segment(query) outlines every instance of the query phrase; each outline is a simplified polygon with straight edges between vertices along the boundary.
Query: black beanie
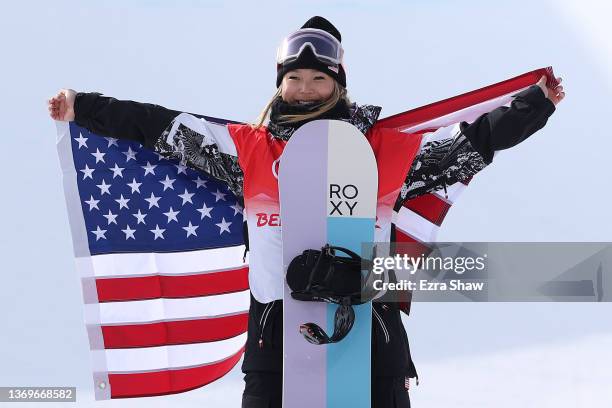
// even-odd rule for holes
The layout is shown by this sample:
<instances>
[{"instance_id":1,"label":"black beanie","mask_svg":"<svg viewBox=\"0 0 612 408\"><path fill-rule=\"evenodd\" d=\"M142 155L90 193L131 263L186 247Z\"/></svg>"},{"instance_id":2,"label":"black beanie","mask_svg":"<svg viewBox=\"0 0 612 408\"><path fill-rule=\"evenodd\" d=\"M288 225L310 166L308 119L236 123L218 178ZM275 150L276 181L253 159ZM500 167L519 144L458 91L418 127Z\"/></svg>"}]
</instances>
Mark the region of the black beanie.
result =
<instances>
[{"instance_id":1,"label":"black beanie","mask_svg":"<svg viewBox=\"0 0 612 408\"><path fill-rule=\"evenodd\" d=\"M310 47L306 47L299 56L298 59L285 64L277 64L277 77L276 86L279 87L285 74L291 70L308 68L317 70L327 74L336 80L341 86L346 87L346 75L343 66L335 67L318 60ZM306 28L319 29L327 32L336 38L341 43L341 34L333 24L323 17L318 16L314 16L307 21L300 29Z\"/></svg>"}]
</instances>

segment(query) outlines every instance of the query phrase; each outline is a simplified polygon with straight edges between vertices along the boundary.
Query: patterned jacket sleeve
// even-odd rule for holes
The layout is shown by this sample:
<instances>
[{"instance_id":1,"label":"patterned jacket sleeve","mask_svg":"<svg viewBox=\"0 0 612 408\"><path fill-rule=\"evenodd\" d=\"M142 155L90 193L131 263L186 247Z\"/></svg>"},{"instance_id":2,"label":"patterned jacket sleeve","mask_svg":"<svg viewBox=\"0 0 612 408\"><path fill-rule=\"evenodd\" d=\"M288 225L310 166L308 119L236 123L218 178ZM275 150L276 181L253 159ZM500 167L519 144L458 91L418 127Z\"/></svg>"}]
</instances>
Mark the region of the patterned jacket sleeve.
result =
<instances>
[{"instance_id":1,"label":"patterned jacket sleeve","mask_svg":"<svg viewBox=\"0 0 612 408\"><path fill-rule=\"evenodd\" d=\"M134 140L167 157L177 159L183 164L213 177L227 184L230 190L238 197L242 197L242 187L243 173L238 163L236 149L226 125L214 123L191 115L168 109L158 105L119 100L96 93L78 93L75 102L75 123L95 133L120 139Z\"/></svg>"},{"instance_id":2,"label":"patterned jacket sleeve","mask_svg":"<svg viewBox=\"0 0 612 408\"><path fill-rule=\"evenodd\" d=\"M539 87L533 86L515 95L509 107L503 106L481 116L471 123L464 122L436 130L423 136L420 149L409 171L396 203L396 209L407 200L451 185L457 182L466 182L477 173L491 163L495 152L515 146L543 127L555 109L554 104L546 98Z\"/></svg>"}]
</instances>

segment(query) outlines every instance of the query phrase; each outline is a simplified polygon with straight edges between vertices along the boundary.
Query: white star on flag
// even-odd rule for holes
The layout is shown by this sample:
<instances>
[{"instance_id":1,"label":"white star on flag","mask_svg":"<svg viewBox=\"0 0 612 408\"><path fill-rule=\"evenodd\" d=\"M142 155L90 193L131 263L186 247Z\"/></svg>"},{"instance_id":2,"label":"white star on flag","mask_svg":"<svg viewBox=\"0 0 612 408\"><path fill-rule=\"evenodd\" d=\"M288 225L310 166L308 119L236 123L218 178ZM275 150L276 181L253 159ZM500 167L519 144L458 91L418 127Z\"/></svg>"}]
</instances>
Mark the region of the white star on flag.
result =
<instances>
[{"instance_id":1,"label":"white star on flag","mask_svg":"<svg viewBox=\"0 0 612 408\"><path fill-rule=\"evenodd\" d=\"M96 241L98 241L100 239L106 239L105 234L107 230L102 230L98 225L97 228L95 231L89 231L96 235Z\"/></svg>"},{"instance_id":2,"label":"white star on flag","mask_svg":"<svg viewBox=\"0 0 612 408\"><path fill-rule=\"evenodd\" d=\"M126 155L126 162L128 162L131 160L136 160L136 155L137 153L132 150L131 147L128 147L128 151L127 152L123 152L124 155Z\"/></svg>"},{"instance_id":3,"label":"white star on flag","mask_svg":"<svg viewBox=\"0 0 612 408\"><path fill-rule=\"evenodd\" d=\"M207 181L205 180L203 180L198 176L196 180L193 180L196 184L197 185L196 188L201 188L199 187L205 188L207 183Z\"/></svg>"},{"instance_id":4,"label":"white star on flag","mask_svg":"<svg viewBox=\"0 0 612 408\"><path fill-rule=\"evenodd\" d=\"M144 175L145 177L148 173L149 174L155 175L154 169L158 166L156 165L151 165L149 161L147 161L147 165L145 166L141 166L145 171Z\"/></svg>"},{"instance_id":5,"label":"white star on flag","mask_svg":"<svg viewBox=\"0 0 612 408\"><path fill-rule=\"evenodd\" d=\"M90 196L90 200L86 201L83 201L89 205L89 209L90 211L94 208L99 209L97 205L98 204L100 200L96 200L92 197L94 196L92 195Z\"/></svg>"},{"instance_id":6,"label":"white star on flag","mask_svg":"<svg viewBox=\"0 0 612 408\"><path fill-rule=\"evenodd\" d=\"M110 137L105 137L105 138L108 142L108 146L106 147L110 147L113 146L113 145L118 147L117 140L117 139Z\"/></svg>"},{"instance_id":7,"label":"white star on flag","mask_svg":"<svg viewBox=\"0 0 612 408\"><path fill-rule=\"evenodd\" d=\"M119 214L114 214L109 210L107 215L104 215L103 213L103 218L104 216L107 220L109 225L112 223L117 224L116 219L118 215Z\"/></svg>"},{"instance_id":8,"label":"white star on flag","mask_svg":"<svg viewBox=\"0 0 612 408\"><path fill-rule=\"evenodd\" d=\"M150 230L155 236L154 235L154 240L158 240L156 239L158 238L164 239L163 233L165 232L165 229L160 229L158 225L156 225L156 228L152 230Z\"/></svg>"},{"instance_id":9,"label":"white star on flag","mask_svg":"<svg viewBox=\"0 0 612 408\"><path fill-rule=\"evenodd\" d=\"M114 168L109 168L112 172L113 170L113 179L117 176L121 177L121 178L123 177L122 172L125 169L120 167L116 164L115 164Z\"/></svg>"},{"instance_id":10,"label":"white star on flag","mask_svg":"<svg viewBox=\"0 0 612 408\"><path fill-rule=\"evenodd\" d=\"M162 198L160 197L156 197L152 192L150 198L145 198L145 202L146 200L149 204L149 209L150 209L155 206L155 207L159 208L159 206L158 201Z\"/></svg>"},{"instance_id":11,"label":"white star on flag","mask_svg":"<svg viewBox=\"0 0 612 408\"><path fill-rule=\"evenodd\" d=\"M204 202L202 208L196 210L199 211L201 214L201 219L203 219L206 217L213 219L212 218L210 214L211 210L212 212L213 207L207 207L205 203Z\"/></svg>"},{"instance_id":12,"label":"white star on flag","mask_svg":"<svg viewBox=\"0 0 612 408\"><path fill-rule=\"evenodd\" d=\"M85 168L80 170L80 171L84 173L83 178L84 181L87 178L91 178L93 181L93 179L92 175L95 169L90 169L86 164Z\"/></svg>"},{"instance_id":13,"label":"white star on flag","mask_svg":"<svg viewBox=\"0 0 612 408\"><path fill-rule=\"evenodd\" d=\"M197 236L196 229L200 226L198 225L192 225L191 221L190 221L188 226L184 227L182 227L187 233L187 237L189 237L191 235Z\"/></svg>"},{"instance_id":14,"label":"white star on flag","mask_svg":"<svg viewBox=\"0 0 612 408\"><path fill-rule=\"evenodd\" d=\"M120 195L120 199L115 199L115 201L119 204L119 208L120 210L125 207L125 208L129 209L128 205L127 204L130 200L131 199L124 198L122 194Z\"/></svg>"},{"instance_id":15,"label":"white star on flag","mask_svg":"<svg viewBox=\"0 0 612 408\"><path fill-rule=\"evenodd\" d=\"M127 186L129 186L131 189L131 193L137 192L140 193L140 191L139 189L142 184L143 183L137 183L135 179L134 177L132 183L128 183Z\"/></svg>"},{"instance_id":16,"label":"white star on flag","mask_svg":"<svg viewBox=\"0 0 612 408\"><path fill-rule=\"evenodd\" d=\"M176 221L178 224L177 216L180 211L174 211L172 207L170 207L169 211L170 212L162 213L168 217L168 218L167 222L169 223L172 221Z\"/></svg>"},{"instance_id":17,"label":"white star on flag","mask_svg":"<svg viewBox=\"0 0 612 408\"><path fill-rule=\"evenodd\" d=\"M222 222L220 223L214 224L220 228L220 236L223 232L227 231L229 233L230 233L229 226L233 223L231 222L226 222L224 218L222 218Z\"/></svg>"},{"instance_id":18,"label":"white star on flag","mask_svg":"<svg viewBox=\"0 0 612 408\"><path fill-rule=\"evenodd\" d=\"M124 232L126 236L125 238L126 240L130 238L134 239L135 241L134 232L137 230L132 230L129 225L126 225L126 229L123 229L122 232Z\"/></svg>"},{"instance_id":19,"label":"white star on flag","mask_svg":"<svg viewBox=\"0 0 612 408\"><path fill-rule=\"evenodd\" d=\"M235 217L238 213L242 214L242 212L243 208L237 203L233 204L235 205L230 206L234 211L234 215Z\"/></svg>"},{"instance_id":20,"label":"white star on flag","mask_svg":"<svg viewBox=\"0 0 612 408\"><path fill-rule=\"evenodd\" d=\"M105 163L104 157L105 153L100 152L98 148L96 149L96 153L91 153L96 159L96 164L100 161L104 163Z\"/></svg>"},{"instance_id":21,"label":"white star on flag","mask_svg":"<svg viewBox=\"0 0 612 408\"><path fill-rule=\"evenodd\" d=\"M164 191L169 188L170 189L174 190L173 183L177 180L175 179L170 179L168 175L167 174L165 180L160 180L159 182L164 185L163 191Z\"/></svg>"},{"instance_id":22,"label":"white star on flag","mask_svg":"<svg viewBox=\"0 0 612 408\"><path fill-rule=\"evenodd\" d=\"M78 138L74 138L78 143L78 149L80 149L82 147L88 148L86 142L88 139L89 138L84 138L82 134L80 132Z\"/></svg>"},{"instance_id":23,"label":"white star on flag","mask_svg":"<svg viewBox=\"0 0 612 408\"><path fill-rule=\"evenodd\" d=\"M144 220L147 214L142 214L140 209L139 208L138 213L134 213L133 216L135 216L137 219L137 225L141 223L141 222L146 225L146 223Z\"/></svg>"},{"instance_id":24,"label":"white star on flag","mask_svg":"<svg viewBox=\"0 0 612 408\"><path fill-rule=\"evenodd\" d=\"M180 173L186 174L186 172L187 166L185 166L181 164L178 164L174 166L177 168L177 174L182 174Z\"/></svg>"},{"instance_id":25,"label":"white star on flag","mask_svg":"<svg viewBox=\"0 0 612 408\"><path fill-rule=\"evenodd\" d=\"M217 201L221 200L225 201L225 196L226 194L219 191L221 190L217 189L216 193L212 193L215 197L215 202L219 202Z\"/></svg>"},{"instance_id":26,"label":"white star on flag","mask_svg":"<svg viewBox=\"0 0 612 408\"><path fill-rule=\"evenodd\" d=\"M111 184L106 184L104 178L102 181L102 184L97 185L98 189L99 187L101 191L101 195L104 195L105 193L110 195L110 191L109 190L111 186Z\"/></svg>"},{"instance_id":27,"label":"white star on flag","mask_svg":"<svg viewBox=\"0 0 612 408\"><path fill-rule=\"evenodd\" d=\"M194 194L195 193L189 193L187 189L185 189L185 191L183 194L179 195L178 196L182 198L183 202L182 201L182 205L184 205L188 202L192 204L193 204L192 200L191 199Z\"/></svg>"}]
</instances>

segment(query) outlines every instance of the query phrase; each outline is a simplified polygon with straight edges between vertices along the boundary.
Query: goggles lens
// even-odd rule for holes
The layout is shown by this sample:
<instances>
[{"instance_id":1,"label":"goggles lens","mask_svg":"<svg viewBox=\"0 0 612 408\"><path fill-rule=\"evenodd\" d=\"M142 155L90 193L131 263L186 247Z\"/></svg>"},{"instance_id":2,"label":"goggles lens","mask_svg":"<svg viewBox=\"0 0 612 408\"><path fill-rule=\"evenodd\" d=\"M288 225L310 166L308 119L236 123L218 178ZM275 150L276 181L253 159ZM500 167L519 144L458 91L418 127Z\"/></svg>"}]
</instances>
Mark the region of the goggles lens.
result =
<instances>
[{"instance_id":1,"label":"goggles lens","mask_svg":"<svg viewBox=\"0 0 612 408\"><path fill-rule=\"evenodd\" d=\"M277 53L277 63L282 64L297 59L305 47L309 46L316 57L324 62L338 65L342 63L343 51L340 42L330 34L322 30L314 29L303 29L290 34L282 43L279 47Z\"/></svg>"}]
</instances>

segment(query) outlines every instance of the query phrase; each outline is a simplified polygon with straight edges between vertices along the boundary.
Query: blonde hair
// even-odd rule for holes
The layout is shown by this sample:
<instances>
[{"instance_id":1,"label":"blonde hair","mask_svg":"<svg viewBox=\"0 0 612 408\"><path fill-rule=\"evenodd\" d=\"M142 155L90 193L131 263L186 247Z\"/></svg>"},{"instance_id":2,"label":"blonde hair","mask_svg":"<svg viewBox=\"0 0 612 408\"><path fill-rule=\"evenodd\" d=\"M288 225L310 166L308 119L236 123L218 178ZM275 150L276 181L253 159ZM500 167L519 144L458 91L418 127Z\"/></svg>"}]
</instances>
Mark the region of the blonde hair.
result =
<instances>
[{"instance_id":1,"label":"blonde hair","mask_svg":"<svg viewBox=\"0 0 612 408\"><path fill-rule=\"evenodd\" d=\"M351 103L347 95L347 90L336 81L334 81L334 89L329 99L322 104L319 108L312 112L306 114L282 115L279 118L279 123L284 124L293 123L311 119L318 117L322 114L332 109L340 100L344 100L348 107ZM282 90L282 84L262 111L252 126L259 129L269 117L272 106L275 100L281 96Z\"/></svg>"}]
</instances>

